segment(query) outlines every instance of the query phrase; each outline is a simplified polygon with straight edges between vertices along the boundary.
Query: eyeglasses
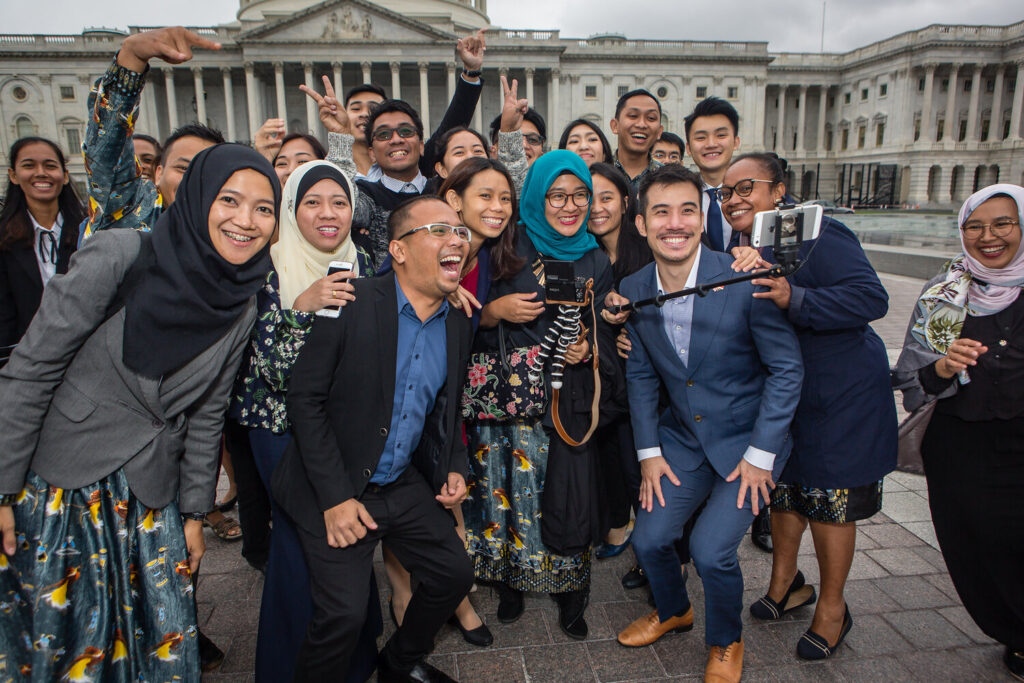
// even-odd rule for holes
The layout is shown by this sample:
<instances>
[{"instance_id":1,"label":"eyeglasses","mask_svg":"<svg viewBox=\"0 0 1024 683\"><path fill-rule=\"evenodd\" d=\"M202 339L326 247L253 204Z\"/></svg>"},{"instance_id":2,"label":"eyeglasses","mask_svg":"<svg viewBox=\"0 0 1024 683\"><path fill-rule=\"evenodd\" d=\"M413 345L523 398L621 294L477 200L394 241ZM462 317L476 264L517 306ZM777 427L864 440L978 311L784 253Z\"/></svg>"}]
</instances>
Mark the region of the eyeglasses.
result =
<instances>
[{"instance_id":1,"label":"eyeglasses","mask_svg":"<svg viewBox=\"0 0 1024 683\"><path fill-rule=\"evenodd\" d=\"M387 142L391 140L396 132L400 138L406 139L414 137L418 135L418 131L413 126L403 125L396 128L385 127L381 127L373 131L372 135L372 139L377 142Z\"/></svg>"},{"instance_id":2,"label":"eyeglasses","mask_svg":"<svg viewBox=\"0 0 1024 683\"><path fill-rule=\"evenodd\" d=\"M538 134L532 133L528 133L523 135L525 141L532 146L541 146L544 142L544 138Z\"/></svg>"},{"instance_id":3,"label":"eyeglasses","mask_svg":"<svg viewBox=\"0 0 1024 683\"><path fill-rule=\"evenodd\" d=\"M774 181L757 179L745 179L736 183L734 186L730 187L724 185L717 190L717 196L721 202L725 202L732 198L733 193L741 197L746 197L751 195L754 187L754 183L760 182L765 183L774 184Z\"/></svg>"},{"instance_id":4,"label":"eyeglasses","mask_svg":"<svg viewBox=\"0 0 1024 683\"><path fill-rule=\"evenodd\" d=\"M453 233L464 242L469 242L471 238L471 234L469 228L462 226L453 226L441 223L434 223L417 227L404 233L396 239L403 239L417 232L426 230L431 236L444 239Z\"/></svg>"},{"instance_id":5,"label":"eyeglasses","mask_svg":"<svg viewBox=\"0 0 1024 683\"><path fill-rule=\"evenodd\" d=\"M1018 225L1020 221L1007 218L1001 218L987 224L977 223L967 224L961 227L965 239L971 240L975 240L981 237L985 228L989 228L992 235L998 237L1005 237L1010 234L1014 226Z\"/></svg>"},{"instance_id":6,"label":"eyeglasses","mask_svg":"<svg viewBox=\"0 0 1024 683\"><path fill-rule=\"evenodd\" d=\"M579 191L570 195L563 192L553 192L546 195L546 200L551 207L557 209L565 207L570 196L572 197L572 202L576 207L583 208L589 205L591 194L587 191Z\"/></svg>"}]
</instances>

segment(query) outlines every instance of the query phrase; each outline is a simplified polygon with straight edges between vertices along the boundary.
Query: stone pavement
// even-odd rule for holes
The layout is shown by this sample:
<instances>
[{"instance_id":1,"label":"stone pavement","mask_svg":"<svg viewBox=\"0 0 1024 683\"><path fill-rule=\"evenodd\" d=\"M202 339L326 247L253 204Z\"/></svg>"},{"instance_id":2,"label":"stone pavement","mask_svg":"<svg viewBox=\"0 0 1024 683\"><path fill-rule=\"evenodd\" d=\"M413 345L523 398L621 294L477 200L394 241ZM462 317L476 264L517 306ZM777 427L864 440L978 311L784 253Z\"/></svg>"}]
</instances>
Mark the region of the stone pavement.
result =
<instances>
[{"instance_id":1,"label":"stone pavement","mask_svg":"<svg viewBox=\"0 0 1024 683\"><path fill-rule=\"evenodd\" d=\"M846 593L855 625L841 648L828 662L806 663L795 656L795 643L809 625L813 609L800 609L776 623L755 623L746 611L744 681L1012 681L1001 662L1002 648L980 632L961 605L945 569L930 522L928 495L923 477L896 472L885 479L883 512L859 525L856 552ZM568 683L572 681L648 681L701 679L706 655L703 634L703 591L692 567L688 587L695 611L695 628L689 634L670 634L648 648L628 649L616 644L616 633L648 610L646 589L625 591L618 580L633 562L630 550L619 557L594 564L591 604L586 613L591 635L584 643L571 640L558 629L556 605L546 596L528 596L526 613L515 625L501 625L495 617L497 598L492 590L481 586L470 598L495 635L495 644L487 649L472 648L448 625L439 635L431 662L464 683L520 681ZM200 627L228 654L218 674L203 677L206 682L251 681L262 577L239 557L240 544L224 543L208 532L208 549L198 587ZM883 274L882 279L890 294L890 314L875 325L895 362L922 280ZM747 606L766 591L771 559L745 539L739 550L746 586L744 602ZM819 581L810 535L805 535L799 564L810 584ZM378 564L378 583L386 587L382 565ZM385 639L394 629L385 617Z\"/></svg>"}]
</instances>

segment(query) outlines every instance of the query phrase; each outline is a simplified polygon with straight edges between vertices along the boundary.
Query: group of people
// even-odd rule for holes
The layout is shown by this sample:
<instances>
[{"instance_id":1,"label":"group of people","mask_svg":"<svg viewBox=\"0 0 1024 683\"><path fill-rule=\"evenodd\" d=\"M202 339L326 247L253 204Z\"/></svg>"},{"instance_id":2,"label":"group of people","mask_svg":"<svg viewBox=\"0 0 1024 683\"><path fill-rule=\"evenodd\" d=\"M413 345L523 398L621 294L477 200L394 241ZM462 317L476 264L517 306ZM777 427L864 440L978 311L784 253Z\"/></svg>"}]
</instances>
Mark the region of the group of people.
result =
<instances>
[{"instance_id":1,"label":"group of people","mask_svg":"<svg viewBox=\"0 0 1024 683\"><path fill-rule=\"evenodd\" d=\"M770 508L771 579L748 611L762 621L813 605L813 621L793 647L805 660L831 657L854 625L844 594L859 522L881 510L883 477L896 466L897 422L886 350L869 324L887 314L888 296L852 231L828 217L799 253L804 265L788 278L767 276L625 313L622 305L775 265L775 253L750 246L755 215L790 203L783 160L763 152L737 156L739 115L728 101L708 97L686 118L682 137L665 131L659 99L644 89L624 93L609 124L616 148L593 121L573 120L549 152L545 122L503 77L504 107L486 135L469 127L482 90L483 33L458 41L464 68L444 119L428 139L416 109L368 83L339 94L301 86L316 103L328 144L270 118L247 147L198 122L182 127L161 144L132 130L151 59L179 63L218 45L179 27L131 35L93 89L84 152L89 179L88 212L82 213L58 145L38 137L15 142L0 227L0 345L14 348L0 375L0 661L17 680L194 679L217 661L218 650L197 628L194 593L207 524L222 538L242 538L245 559L265 572L255 667L257 680L420 681L453 680L424 660L447 621L472 645L488 647L494 636L468 597L476 584L494 587L502 625L522 617L526 593L548 593L557 604L561 630L584 640L593 562L632 550L637 561L622 585L650 588L652 611L617 634L624 647L642 647L695 624L686 586L690 561L704 585L707 681L740 681L743 665L743 578L737 548L757 515ZM1019 491L1022 429L1021 370L1024 188L998 184L971 196L959 214L964 252L922 293L896 374L911 407L934 410L923 448L935 526L955 586L978 625L1004 645L1008 670L1024 677L1024 592ZM222 458L230 453L242 528L216 510L215 491ZM394 633L378 653L383 618L372 558L383 545ZM800 571L797 548L810 525L821 579L816 592Z\"/></svg>"}]
</instances>

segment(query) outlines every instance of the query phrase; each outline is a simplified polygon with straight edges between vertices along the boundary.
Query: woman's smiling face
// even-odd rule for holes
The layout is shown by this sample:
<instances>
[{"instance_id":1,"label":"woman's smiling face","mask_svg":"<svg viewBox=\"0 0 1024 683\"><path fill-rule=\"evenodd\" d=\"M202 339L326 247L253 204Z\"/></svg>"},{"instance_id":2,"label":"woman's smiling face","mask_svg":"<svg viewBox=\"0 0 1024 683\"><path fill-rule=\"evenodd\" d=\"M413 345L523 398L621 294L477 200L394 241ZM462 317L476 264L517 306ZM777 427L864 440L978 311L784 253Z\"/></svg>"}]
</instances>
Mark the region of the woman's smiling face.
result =
<instances>
[{"instance_id":1,"label":"woman's smiling face","mask_svg":"<svg viewBox=\"0 0 1024 683\"><path fill-rule=\"evenodd\" d=\"M1011 197L1003 195L991 197L976 208L965 220L962 228L981 226L982 232L977 237L969 238L964 234L964 245L968 254L986 267L996 269L1003 268L1010 264L1020 247L1022 234L1017 204ZM993 233L993 224L1009 226L1008 234L1001 236Z\"/></svg>"},{"instance_id":2,"label":"woman's smiling face","mask_svg":"<svg viewBox=\"0 0 1024 683\"><path fill-rule=\"evenodd\" d=\"M547 190L544 203L545 216L550 226L561 235L568 237L575 235L583 225L589 206L590 192L584 182L570 173L565 173L557 178ZM557 207L552 205L561 203L564 199L564 205ZM583 207L576 204L582 203Z\"/></svg>"},{"instance_id":3,"label":"woman's smiling face","mask_svg":"<svg viewBox=\"0 0 1024 683\"><path fill-rule=\"evenodd\" d=\"M773 210L785 192L785 185L768 182L754 182L752 192L746 197L741 196L734 190L728 201L722 202L721 211L733 230L749 234L752 230L755 213ZM750 179L770 181L770 175L762 169L759 163L753 159L744 159L733 164L727 171L723 181L724 186L734 188L737 183Z\"/></svg>"}]
</instances>

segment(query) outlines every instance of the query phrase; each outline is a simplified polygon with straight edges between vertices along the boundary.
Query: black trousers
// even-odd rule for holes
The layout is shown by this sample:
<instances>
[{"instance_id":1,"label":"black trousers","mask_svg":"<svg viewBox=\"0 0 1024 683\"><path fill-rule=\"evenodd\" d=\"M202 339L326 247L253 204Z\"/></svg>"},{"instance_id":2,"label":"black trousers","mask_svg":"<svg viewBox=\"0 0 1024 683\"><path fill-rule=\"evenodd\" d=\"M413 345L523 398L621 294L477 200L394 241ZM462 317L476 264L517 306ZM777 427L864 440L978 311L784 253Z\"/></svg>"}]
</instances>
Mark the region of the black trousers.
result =
<instances>
[{"instance_id":1,"label":"black trousers","mask_svg":"<svg viewBox=\"0 0 1024 683\"><path fill-rule=\"evenodd\" d=\"M364 621L367 604L366 592L373 566L373 554L378 542L384 540L403 566L419 580L400 626L386 645L392 663L401 668L412 668L431 651L437 633L469 591L473 582L473 568L462 541L455 532L453 515L438 504L430 487L415 467L410 466L395 482L385 486L370 485L359 499L379 527L354 545L344 548L330 548L325 536L316 536L297 526L298 533L309 570L313 603L313 615L298 657L295 677L301 681L337 681L338 673L347 671Z\"/></svg>"},{"instance_id":2,"label":"black trousers","mask_svg":"<svg viewBox=\"0 0 1024 683\"><path fill-rule=\"evenodd\" d=\"M601 538L605 538L611 528L622 528L629 523L631 509L635 510L638 502L636 493L640 484L640 471L635 449L629 415L626 415L596 431L594 441L597 445L598 465L599 499Z\"/></svg>"},{"instance_id":3,"label":"black trousers","mask_svg":"<svg viewBox=\"0 0 1024 683\"><path fill-rule=\"evenodd\" d=\"M242 531L242 555L252 566L263 567L266 563L269 551L271 512L270 499L257 470L249 439L248 429L228 417L224 424L225 447L230 454L233 467L238 499L238 511L239 521Z\"/></svg>"}]
</instances>

